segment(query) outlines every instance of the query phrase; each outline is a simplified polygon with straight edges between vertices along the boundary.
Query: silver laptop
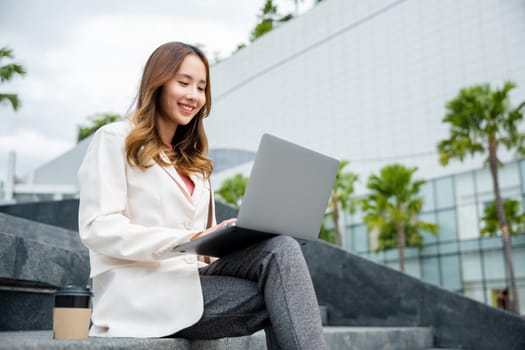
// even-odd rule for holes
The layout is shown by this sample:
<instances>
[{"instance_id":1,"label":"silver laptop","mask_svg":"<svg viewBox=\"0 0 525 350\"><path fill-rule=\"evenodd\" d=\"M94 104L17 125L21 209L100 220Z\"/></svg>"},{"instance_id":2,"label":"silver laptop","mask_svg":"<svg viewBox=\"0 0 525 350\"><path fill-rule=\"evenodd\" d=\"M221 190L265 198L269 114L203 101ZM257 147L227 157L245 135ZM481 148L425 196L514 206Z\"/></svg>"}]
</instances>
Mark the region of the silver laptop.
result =
<instances>
[{"instance_id":1,"label":"silver laptop","mask_svg":"<svg viewBox=\"0 0 525 350\"><path fill-rule=\"evenodd\" d=\"M172 252L188 252L204 255L220 257L276 235L289 235L300 240L317 240L320 228L339 166L339 161L268 134L263 134L238 215L237 224L216 231L192 241L170 248Z\"/></svg>"}]
</instances>

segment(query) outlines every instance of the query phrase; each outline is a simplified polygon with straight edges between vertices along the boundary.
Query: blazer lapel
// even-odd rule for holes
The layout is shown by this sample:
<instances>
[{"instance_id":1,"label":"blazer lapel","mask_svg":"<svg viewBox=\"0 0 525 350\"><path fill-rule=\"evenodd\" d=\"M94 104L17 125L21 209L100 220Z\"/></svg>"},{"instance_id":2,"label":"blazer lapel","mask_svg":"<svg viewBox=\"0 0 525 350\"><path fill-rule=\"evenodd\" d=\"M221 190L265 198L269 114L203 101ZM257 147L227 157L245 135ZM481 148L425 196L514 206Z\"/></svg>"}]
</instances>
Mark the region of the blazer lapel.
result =
<instances>
[{"instance_id":1,"label":"blazer lapel","mask_svg":"<svg viewBox=\"0 0 525 350\"><path fill-rule=\"evenodd\" d=\"M205 180L201 174L190 174L190 177L193 182L195 186L192 198L194 203L197 204L208 190L205 190L204 186Z\"/></svg>"},{"instance_id":2,"label":"blazer lapel","mask_svg":"<svg viewBox=\"0 0 525 350\"><path fill-rule=\"evenodd\" d=\"M181 190L187 198L191 201L192 197L189 192L184 182L176 170L174 166L170 166L166 167L158 165L159 166L174 180L181 189ZM169 162L169 158L164 154L166 153L161 153L161 158L166 161ZM194 191L194 194L197 189L197 185Z\"/></svg>"}]
</instances>

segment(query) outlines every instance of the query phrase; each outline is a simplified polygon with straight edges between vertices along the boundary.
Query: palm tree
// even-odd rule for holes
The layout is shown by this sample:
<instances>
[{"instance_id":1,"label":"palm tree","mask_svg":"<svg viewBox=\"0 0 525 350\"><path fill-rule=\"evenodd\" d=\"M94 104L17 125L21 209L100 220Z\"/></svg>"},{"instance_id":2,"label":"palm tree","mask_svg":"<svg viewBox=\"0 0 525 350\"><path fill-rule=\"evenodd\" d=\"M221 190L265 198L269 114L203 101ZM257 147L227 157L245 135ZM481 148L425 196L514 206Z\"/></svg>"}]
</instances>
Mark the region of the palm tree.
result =
<instances>
[{"instance_id":1,"label":"palm tree","mask_svg":"<svg viewBox=\"0 0 525 350\"><path fill-rule=\"evenodd\" d=\"M520 207L520 201L515 199L504 199L503 205L510 236L516 235L525 232L525 212L519 213ZM481 235L487 235L491 237L495 236L500 232L500 228L495 201L491 201L489 205L484 208L484 214L481 219L485 226L480 230Z\"/></svg>"},{"instance_id":2,"label":"palm tree","mask_svg":"<svg viewBox=\"0 0 525 350\"><path fill-rule=\"evenodd\" d=\"M11 63L0 67L0 84L10 80L17 74L21 76L26 74L25 68L21 65L15 63ZM9 102L15 111L19 108L20 104L20 100L16 94L8 93L0 93L0 104L5 102ZM0 48L0 61L5 58L14 59L13 51L8 47Z\"/></svg>"},{"instance_id":3,"label":"palm tree","mask_svg":"<svg viewBox=\"0 0 525 350\"><path fill-rule=\"evenodd\" d=\"M503 241L504 252L511 288L511 309L519 314L519 305L512 258L509 227L506 217L500 191L498 172L499 161L497 153L499 146L503 146L508 150L516 150L520 155L525 155L525 134L519 132L518 125L523 120L522 110L525 106L525 101L515 108L510 108L509 93L517 85L506 81L502 89L493 91L488 83L462 89L457 97L447 103L447 112L442 122L450 124L450 137L438 143L440 161L443 165L447 165L450 159L458 158L461 162L467 154L472 156L478 153L483 154L488 151L488 162L492 179L496 210Z\"/></svg>"},{"instance_id":4,"label":"palm tree","mask_svg":"<svg viewBox=\"0 0 525 350\"><path fill-rule=\"evenodd\" d=\"M400 164L394 164L383 167L380 171L380 175L371 175L368 180L367 187L371 192L362 202L363 211L365 215L364 220L368 227L369 232L379 231L379 243L376 252L398 247L399 253L399 265L400 271L404 271L404 250L406 246L412 246L423 247L421 232L427 231L435 235L438 229L436 224L418 220L417 216L421 212L424 200L419 194L421 186L425 184L425 180L413 180L412 176L417 171L417 167L406 167Z\"/></svg>"},{"instance_id":5,"label":"palm tree","mask_svg":"<svg viewBox=\"0 0 525 350\"><path fill-rule=\"evenodd\" d=\"M338 171L334 183L331 196L329 200L327 214L326 214L321 227L320 238L324 240L342 246L341 223L340 225L341 217L340 213L348 210L352 213L354 210L354 203L351 196L354 191L354 185L358 178L357 174L350 172L345 172L344 168L350 163L346 160L342 160L339 164ZM333 232L327 228L326 220L329 218L332 222L334 228Z\"/></svg>"}]
</instances>

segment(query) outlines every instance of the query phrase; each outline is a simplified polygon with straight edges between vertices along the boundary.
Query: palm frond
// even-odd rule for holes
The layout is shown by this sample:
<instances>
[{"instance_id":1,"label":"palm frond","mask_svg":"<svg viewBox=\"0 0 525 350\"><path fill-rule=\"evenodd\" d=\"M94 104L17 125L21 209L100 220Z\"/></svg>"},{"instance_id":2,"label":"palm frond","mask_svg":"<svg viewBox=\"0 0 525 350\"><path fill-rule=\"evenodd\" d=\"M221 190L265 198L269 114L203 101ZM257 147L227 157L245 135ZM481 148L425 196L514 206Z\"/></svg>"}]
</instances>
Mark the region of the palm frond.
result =
<instances>
[{"instance_id":1,"label":"palm frond","mask_svg":"<svg viewBox=\"0 0 525 350\"><path fill-rule=\"evenodd\" d=\"M22 76L26 74L25 68L22 66L18 64L8 64L10 65L1 66L0 69L0 82L8 81L9 80L16 74Z\"/></svg>"},{"instance_id":2,"label":"palm frond","mask_svg":"<svg viewBox=\"0 0 525 350\"><path fill-rule=\"evenodd\" d=\"M11 104L12 108L16 111L20 106L20 102L17 95L15 94L0 94L0 104L3 103L7 102Z\"/></svg>"}]
</instances>

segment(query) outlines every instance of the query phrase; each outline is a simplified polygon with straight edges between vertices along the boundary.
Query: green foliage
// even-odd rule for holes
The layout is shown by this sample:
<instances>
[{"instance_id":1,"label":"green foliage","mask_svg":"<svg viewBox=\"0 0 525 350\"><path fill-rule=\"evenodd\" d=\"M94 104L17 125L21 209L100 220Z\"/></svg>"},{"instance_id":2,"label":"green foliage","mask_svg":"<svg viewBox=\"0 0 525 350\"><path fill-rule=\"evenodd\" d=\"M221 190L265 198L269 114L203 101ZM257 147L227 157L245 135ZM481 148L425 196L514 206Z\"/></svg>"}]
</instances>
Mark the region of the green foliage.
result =
<instances>
[{"instance_id":1,"label":"green foliage","mask_svg":"<svg viewBox=\"0 0 525 350\"><path fill-rule=\"evenodd\" d=\"M362 209L365 214L364 220L368 227L369 231L379 231L377 252L399 247L398 246L399 229L403 229L405 240L405 246L423 247L421 232L426 231L436 235L439 227L435 224L418 220L417 216L422 211L423 199L419 194L421 186L426 182L422 180L413 180L412 176L417 171L417 167L406 167L400 164L393 164L383 167L380 171L380 175L371 175L368 180L367 187L371 192L365 199L361 201Z\"/></svg>"},{"instance_id":2,"label":"green foliage","mask_svg":"<svg viewBox=\"0 0 525 350\"><path fill-rule=\"evenodd\" d=\"M339 165L338 171L336 177L333 187L332 196L335 197L336 201L340 203L343 209L349 209L352 213L354 209L353 202L351 196L354 191L354 187L355 183L358 179L358 175L354 173L350 172L345 172L344 169L350 162L346 160L342 160Z\"/></svg>"},{"instance_id":3,"label":"green foliage","mask_svg":"<svg viewBox=\"0 0 525 350\"><path fill-rule=\"evenodd\" d=\"M248 178L239 173L224 181L219 189L215 191L216 195L220 196L225 202L230 204L237 208L239 208L246 189Z\"/></svg>"},{"instance_id":4,"label":"green foliage","mask_svg":"<svg viewBox=\"0 0 525 350\"><path fill-rule=\"evenodd\" d=\"M20 106L20 101L17 95L15 94L8 94L0 93L0 103L9 102L14 110L17 111Z\"/></svg>"},{"instance_id":5,"label":"green foliage","mask_svg":"<svg viewBox=\"0 0 525 350\"><path fill-rule=\"evenodd\" d=\"M289 13L276 20L280 23L283 23L289 21L294 18L294 15L290 13Z\"/></svg>"},{"instance_id":6,"label":"green foliage","mask_svg":"<svg viewBox=\"0 0 525 350\"><path fill-rule=\"evenodd\" d=\"M8 81L13 78L14 75L17 74L22 76L26 74L25 68L18 64L8 64L0 67L0 82ZM13 50L7 47L2 47L4 48L0 48L0 60L5 58L14 59Z\"/></svg>"},{"instance_id":7,"label":"green foliage","mask_svg":"<svg viewBox=\"0 0 525 350\"><path fill-rule=\"evenodd\" d=\"M518 125L523 119L522 110L525 106L525 101L513 110L510 106L508 94L517 85L506 81L502 89L493 91L489 84L477 85L462 89L457 97L450 101L446 105L447 112L443 120L444 123L448 123L450 128L450 138L438 143L438 147L440 162L446 166L451 158L456 158L462 161L467 154L472 155L479 153L484 153L490 141L495 142L496 146L503 145L509 150L516 149L518 153L525 155L525 134L518 131Z\"/></svg>"},{"instance_id":8,"label":"green foliage","mask_svg":"<svg viewBox=\"0 0 525 350\"><path fill-rule=\"evenodd\" d=\"M247 46L245 43L240 43L240 45L239 43L234 51L235 52L239 51Z\"/></svg>"},{"instance_id":9,"label":"green foliage","mask_svg":"<svg viewBox=\"0 0 525 350\"><path fill-rule=\"evenodd\" d=\"M273 20L263 20L257 24L251 33L250 39L252 42L254 41L265 34L269 32L273 29Z\"/></svg>"},{"instance_id":10,"label":"green foliage","mask_svg":"<svg viewBox=\"0 0 525 350\"><path fill-rule=\"evenodd\" d=\"M438 230L438 225L429 222L419 221L416 220L408 223L404 223L405 247L411 247L424 248L423 237L421 233L423 230L437 236ZM378 239L378 245L374 252L384 251L398 248L398 228L397 223L392 220L386 220L379 232Z\"/></svg>"},{"instance_id":11,"label":"green foliage","mask_svg":"<svg viewBox=\"0 0 525 350\"><path fill-rule=\"evenodd\" d=\"M15 75L24 76L26 72L25 68L21 65L15 63L11 63L0 67L0 84L11 80ZM10 103L12 107L15 111L19 108L20 104L20 100L16 94L8 93L0 93L0 104L6 102ZM4 48L0 48L0 61L6 58L10 59L14 59L13 50L7 47L2 47Z\"/></svg>"},{"instance_id":12,"label":"green foliage","mask_svg":"<svg viewBox=\"0 0 525 350\"><path fill-rule=\"evenodd\" d=\"M283 16L282 16L277 13L277 6L271 1L265 1L264 5L261 11L258 15L259 22L257 24L250 34L250 41L253 42L258 38L271 31L277 24L281 23L286 22L294 18L294 16L291 12ZM244 48L248 46L246 43L239 43L234 51L235 52L239 51ZM299 2L303 2L303 0L294 0L296 7L296 15L298 14L297 10ZM324 0L316 0L314 5L317 5Z\"/></svg>"},{"instance_id":13,"label":"green foliage","mask_svg":"<svg viewBox=\"0 0 525 350\"><path fill-rule=\"evenodd\" d=\"M82 125L78 126L77 143L88 137L94 133L101 127L105 125L119 120L123 117L117 114L104 113L106 114L96 114L89 117L88 118L91 124L87 125Z\"/></svg>"},{"instance_id":14,"label":"green foliage","mask_svg":"<svg viewBox=\"0 0 525 350\"><path fill-rule=\"evenodd\" d=\"M258 23L252 31L250 35L250 41L252 42L261 37L267 33L271 31L280 23L286 22L293 18L293 15L291 14L282 15L278 13L277 5L274 4L272 0L265 0L264 4L258 15Z\"/></svg>"},{"instance_id":15,"label":"green foliage","mask_svg":"<svg viewBox=\"0 0 525 350\"><path fill-rule=\"evenodd\" d=\"M290 13L283 15L278 13L278 9L272 0L265 0L264 4L257 16L258 20L256 25L250 34L250 42L252 42L263 36L267 33L271 31L275 28L280 24L288 21L294 18L294 14ZM248 45L244 43L239 43L234 52L240 51ZM296 7L296 16L297 14L298 3L304 0L294 0ZM321 2L324 0L316 0L315 5Z\"/></svg>"},{"instance_id":16,"label":"green foliage","mask_svg":"<svg viewBox=\"0 0 525 350\"><path fill-rule=\"evenodd\" d=\"M355 206L351 196L354 191L354 185L358 178L357 174L350 172L345 172L344 169L349 163L348 161L344 160L340 162L337 174L334 183L331 196L329 200L327 213L326 213L322 224L319 238L331 243L334 243L338 245L342 244L341 234L339 231L339 223L340 219L339 206L343 211L348 210L353 213ZM331 221L333 228L333 230L328 229L327 220Z\"/></svg>"},{"instance_id":17,"label":"green foliage","mask_svg":"<svg viewBox=\"0 0 525 350\"><path fill-rule=\"evenodd\" d=\"M509 228L510 235L514 235L525 232L525 212L519 213L520 208L520 204L519 200L511 199L505 199L503 203L504 210ZM489 205L484 208L484 214L481 219L485 226L481 230L481 235L487 235L491 237L496 236L500 231L500 224L498 219L495 201L492 201Z\"/></svg>"},{"instance_id":18,"label":"green foliage","mask_svg":"<svg viewBox=\"0 0 525 350\"><path fill-rule=\"evenodd\" d=\"M329 243L335 244L336 242L334 229L330 229L327 224L327 222L330 218L329 214L326 214L322 223L320 230L319 239L323 240Z\"/></svg>"}]
</instances>

